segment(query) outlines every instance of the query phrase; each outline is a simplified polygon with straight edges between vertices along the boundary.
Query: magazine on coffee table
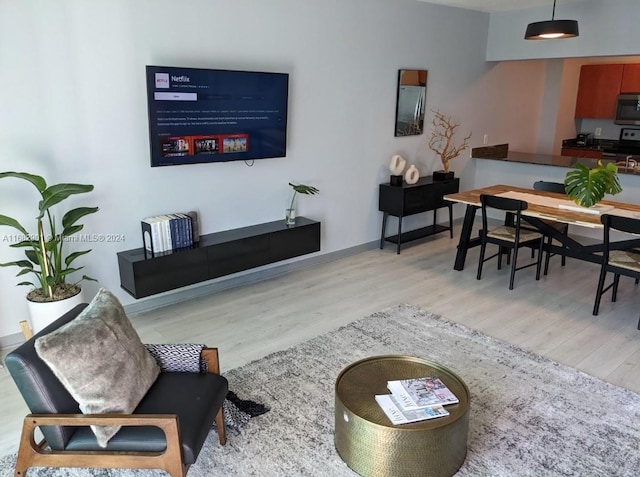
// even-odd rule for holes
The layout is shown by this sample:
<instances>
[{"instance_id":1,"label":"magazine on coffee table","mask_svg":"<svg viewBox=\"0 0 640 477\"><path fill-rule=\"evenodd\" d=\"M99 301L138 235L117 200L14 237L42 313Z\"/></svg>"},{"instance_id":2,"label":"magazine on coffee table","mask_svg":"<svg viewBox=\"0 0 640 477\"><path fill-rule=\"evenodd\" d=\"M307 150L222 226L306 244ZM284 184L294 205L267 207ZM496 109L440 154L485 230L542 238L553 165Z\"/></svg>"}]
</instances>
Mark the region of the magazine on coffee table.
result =
<instances>
[{"instance_id":1,"label":"magazine on coffee table","mask_svg":"<svg viewBox=\"0 0 640 477\"><path fill-rule=\"evenodd\" d=\"M395 400L393 395L388 394L374 396L376 400L391 422L395 425L421 421L446 416L450 414L443 406L436 406L415 410L402 410L399 403Z\"/></svg>"},{"instance_id":2,"label":"magazine on coffee table","mask_svg":"<svg viewBox=\"0 0 640 477\"><path fill-rule=\"evenodd\" d=\"M414 410L428 407L445 405L459 403L458 399L437 376L429 376L420 378L400 380L388 381L387 386L403 410Z\"/></svg>"}]
</instances>

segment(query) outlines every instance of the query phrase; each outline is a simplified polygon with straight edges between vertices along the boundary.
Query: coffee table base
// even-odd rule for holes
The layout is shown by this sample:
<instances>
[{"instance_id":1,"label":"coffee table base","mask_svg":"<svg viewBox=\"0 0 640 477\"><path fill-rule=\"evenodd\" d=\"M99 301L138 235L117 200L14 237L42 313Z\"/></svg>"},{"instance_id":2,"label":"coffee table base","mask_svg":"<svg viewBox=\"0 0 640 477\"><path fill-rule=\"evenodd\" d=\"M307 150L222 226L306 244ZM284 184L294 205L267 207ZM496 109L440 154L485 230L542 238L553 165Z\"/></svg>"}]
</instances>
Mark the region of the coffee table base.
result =
<instances>
[{"instance_id":1,"label":"coffee table base","mask_svg":"<svg viewBox=\"0 0 640 477\"><path fill-rule=\"evenodd\" d=\"M467 387L458 376L436 363L405 356L380 356L358 361L343 370L336 383L335 416L335 444L339 455L351 469L363 476L388 476L399 477L428 476L447 477L456 473L466 458L469 412L469 396ZM418 377L437 373L460 399L460 404L446 407L451 411L451 416L397 426L393 426L386 418L375 402L374 395L386 393L386 380ZM347 380L367 384L367 373L371 373L371 389L360 398L347 397L345 393L353 389ZM410 367L414 375L406 375Z\"/></svg>"}]
</instances>

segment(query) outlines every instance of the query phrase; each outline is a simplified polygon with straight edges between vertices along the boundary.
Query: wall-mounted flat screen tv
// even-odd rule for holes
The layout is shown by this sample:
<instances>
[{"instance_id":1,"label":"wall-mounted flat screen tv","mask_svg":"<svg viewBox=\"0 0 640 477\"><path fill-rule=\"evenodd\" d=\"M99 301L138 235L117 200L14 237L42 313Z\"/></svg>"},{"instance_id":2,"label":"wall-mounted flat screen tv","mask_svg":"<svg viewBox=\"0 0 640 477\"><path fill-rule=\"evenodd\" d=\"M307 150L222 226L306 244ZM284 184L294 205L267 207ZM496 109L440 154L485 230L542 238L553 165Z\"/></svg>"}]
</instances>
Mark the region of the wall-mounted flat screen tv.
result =
<instances>
[{"instance_id":1,"label":"wall-mounted flat screen tv","mask_svg":"<svg viewBox=\"0 0 640 477\"><path fill-rule=\"evenodd\" d=\"M286 156L288 92L288 73L257 72L154 66L146 66L146 73L151 160L151 167L161 166L271 158Z\"/></svg>"}]
</instances>

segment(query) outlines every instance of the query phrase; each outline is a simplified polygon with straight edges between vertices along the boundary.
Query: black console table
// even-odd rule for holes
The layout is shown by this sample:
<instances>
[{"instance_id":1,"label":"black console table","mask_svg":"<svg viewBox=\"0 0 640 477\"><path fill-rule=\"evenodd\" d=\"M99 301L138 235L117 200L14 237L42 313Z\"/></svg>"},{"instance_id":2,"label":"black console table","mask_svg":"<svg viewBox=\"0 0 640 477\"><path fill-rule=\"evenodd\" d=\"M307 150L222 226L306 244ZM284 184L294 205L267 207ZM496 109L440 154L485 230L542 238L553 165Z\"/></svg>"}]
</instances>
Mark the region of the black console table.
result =
<instances>
[{"instance_id":1,"label":"black console table","mask_svg":"<svg viewBox=\"0 0 640 477\"><path fill-rule=\"evenodd\" d=\"M140 298L189 285L287 259L319 251L320 247L320 222L303 217L297 217L294 225L286 225L284 219L272 222L225 231L201 236L198 243L187 249L153 255L141 248L117 253L120 275L121 287L135 298Z\"/></svg>"},{"instance_id":2,"label":"black console table","mask_svg":"<svg viewBox=\"0 0 640 477\"><path fill-rule=\"evenodd\" d=\"M401 186L393 186L388 183L379 185L379 210L383 212L383 217L380 244L380 249L383 249L385 240L397 244L397 253L400 253L401 245L406 242L449 230L451 239L453 236L453 220L452 203L444 202L443 195L459 192L459 178L441 181L434 181L431 175L419 179L417 183L410 185L405 183ZM433 210L433 224L425 227L402 233L402 221L404 217L424 212ZM398 217L398 230L397 235L385 237L387 220L389 215ZM449 226L447 227L436 223L437 209L448 207L449 213Z\"/></svg>"}]
</instances>

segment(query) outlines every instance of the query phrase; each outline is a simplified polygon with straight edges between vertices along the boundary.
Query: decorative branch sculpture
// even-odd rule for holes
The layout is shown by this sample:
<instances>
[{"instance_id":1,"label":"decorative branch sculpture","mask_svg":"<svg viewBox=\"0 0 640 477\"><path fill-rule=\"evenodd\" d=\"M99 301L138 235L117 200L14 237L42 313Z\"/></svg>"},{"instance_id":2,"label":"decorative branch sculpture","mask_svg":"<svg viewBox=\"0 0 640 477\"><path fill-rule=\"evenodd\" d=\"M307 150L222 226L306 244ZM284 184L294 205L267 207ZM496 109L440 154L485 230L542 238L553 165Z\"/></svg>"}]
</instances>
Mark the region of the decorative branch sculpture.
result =
<instances>
[{"instance_id":1,"label":"decorative branch sculpture","mask_svg":"<svg viewBox=\"0 0 640 477\"><path fill-rule=\"evenodd\" d=\"M434 115L432 123L433 125L431 136L428 141L428 147L439 155L445 172L449 172L449 162L459 156L462 151L468 147L468 142L472 135L471 131L459 146L455 146L453 142L455 131L459 124L452 121L451 116L446 116L438 110L431 110Z\"/></svg>"}]
</instances>

